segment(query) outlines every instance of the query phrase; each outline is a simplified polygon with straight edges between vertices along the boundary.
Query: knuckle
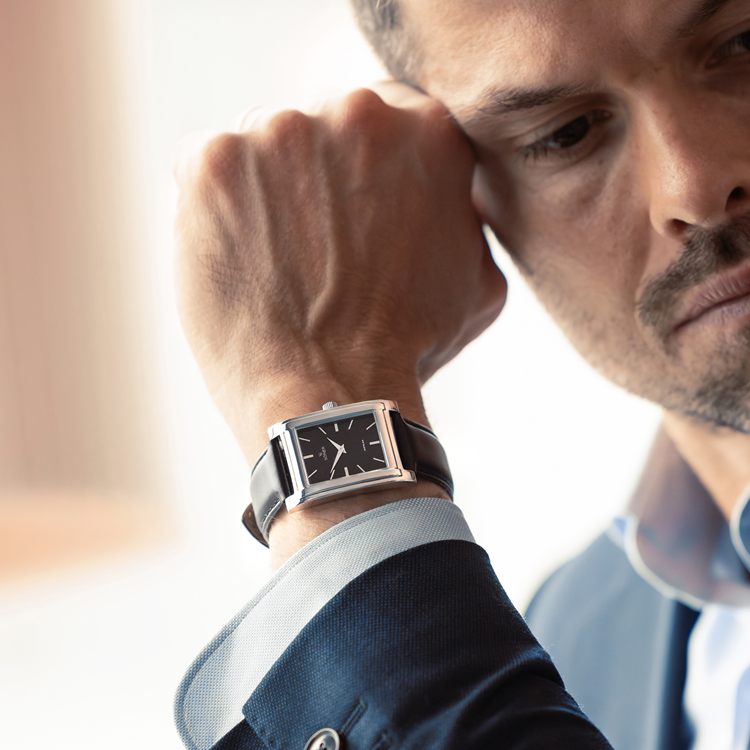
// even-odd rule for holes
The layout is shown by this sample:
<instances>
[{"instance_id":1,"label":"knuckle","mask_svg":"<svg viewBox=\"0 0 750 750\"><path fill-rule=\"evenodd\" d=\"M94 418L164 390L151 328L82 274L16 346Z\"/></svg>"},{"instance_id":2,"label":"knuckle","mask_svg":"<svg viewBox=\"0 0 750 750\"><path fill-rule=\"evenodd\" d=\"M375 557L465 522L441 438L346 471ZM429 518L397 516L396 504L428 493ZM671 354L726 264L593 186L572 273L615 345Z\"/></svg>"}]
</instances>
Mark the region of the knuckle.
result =
<instances>
[{"instance_id":1,"label":"knuckle","mask_svg":"<svg viewBox=\"0 0 750 750\"><path fill-rule=\"evenodd\" d=\"M224 183L232 178L244 161L246 146L244 139L239 135L231 133L223 133L209 141L204 147L199 157L197 176L199 183L206 185L212 185Z\"/></svg>"},{"instance_id":2,"label":"knuckle","mask_svg":"<svg viewBox=\"0 0 750 750\"><path fill-rule=\"evenodd\" d=\"M423 115L426 119L433 120L440 122L447 122L452 124L452 119L450 110L440 101L431 97L427 97L421 107Z\"/></svg>"},{"instance_id":3,"label":"knuckle","mask_svg":"<svg viewBox=\"0 0 750 750\"><path fill-rule=\"evenodd\" d=\"M294 144L309 136L312 128L312 118L297 109L288 109L274 113L266 122L262 130L262 138L272 147L282 147L290 144Z\"/></svg>"},{"instance_id":4,"label":"knuckle","mask_svg":"<svg viewBox=\"0 0 750 750\"><path fill-rule=\"evenodd\" d=\"M427 106L423 114L425 127L438 138L444 142L452 144L454 147L468 149L468 142L465 136L454 120L451 114L443 104L438 102L434 102Z\"/></svg>"},{"instance_id":5,"label":"knuckle","mask_svg":"<svg viewBox=\"0 0 750 750\"><path fill-rule=\"evenodd\" d=\"M340 116L346 127L356 129L372 129L379 123L390 121L390 116L394 110L375 92L370 89L361 88L351 92L344 96L339 105Z\"/></svg>"},{"instance_id":6,"label":"knuckle","mask_svg":"<svg viewBox=\"0 0 750 750\"><path fill-rule=\"evenodd\" d=\"M362 87L353 90L347 93L343 98L343 102L349 107L355 110L363 110L367 111L372 109L376 110L380 108L387 109L389 108L380 95L371 89Z\"/></svg>"}]
</instances>

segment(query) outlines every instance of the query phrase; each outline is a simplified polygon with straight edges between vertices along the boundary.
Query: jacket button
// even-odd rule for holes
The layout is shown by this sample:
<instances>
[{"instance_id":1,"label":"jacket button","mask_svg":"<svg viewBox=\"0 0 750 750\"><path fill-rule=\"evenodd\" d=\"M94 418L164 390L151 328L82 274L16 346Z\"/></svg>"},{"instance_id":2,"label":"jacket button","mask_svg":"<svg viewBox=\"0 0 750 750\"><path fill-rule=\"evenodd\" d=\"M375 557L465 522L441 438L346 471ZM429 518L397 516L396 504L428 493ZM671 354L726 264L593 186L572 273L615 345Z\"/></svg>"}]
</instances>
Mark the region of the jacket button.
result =
<instances>
[{"instance_id":1,"label":"jacket button","mask_svg":"<svg viewBox=\"0 0 750 750\"><path fill-rule=\"evenodd\" d=\"M334 730L329 728L325 728L316 732L308 741L304 750L340 750L340 741L338 733Z\"/></svg>"}]
</instances>

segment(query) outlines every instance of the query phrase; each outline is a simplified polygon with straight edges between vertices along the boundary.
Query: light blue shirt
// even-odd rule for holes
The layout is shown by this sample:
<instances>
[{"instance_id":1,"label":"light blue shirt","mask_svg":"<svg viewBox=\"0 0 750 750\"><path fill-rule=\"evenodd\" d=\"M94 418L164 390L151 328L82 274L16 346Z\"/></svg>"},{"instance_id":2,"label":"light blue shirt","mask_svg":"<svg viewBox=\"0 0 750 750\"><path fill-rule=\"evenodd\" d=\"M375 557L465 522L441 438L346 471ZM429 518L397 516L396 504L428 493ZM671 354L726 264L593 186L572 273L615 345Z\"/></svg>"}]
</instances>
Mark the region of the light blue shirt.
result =
<instances>
[{"instance_id":1,"label":"light blue shirt","mask_svg":"<svg viewBox=\"0 0 750 750\"><path fill-rule=\"evenodd\" d=\"M683 697L684 708L695 734L692 750L747 750L750 743L750 588L747 571L733 544L727 521L703 487L697 481L682 460L662 455L663 466L657 461L657 471L645 470L641 491L636 491L624 516L614 521L611 536L622 545L633 567L646 580L665 595L680 600L701 613L689 638L686 681Z\"/></svg>"}]
</instances>

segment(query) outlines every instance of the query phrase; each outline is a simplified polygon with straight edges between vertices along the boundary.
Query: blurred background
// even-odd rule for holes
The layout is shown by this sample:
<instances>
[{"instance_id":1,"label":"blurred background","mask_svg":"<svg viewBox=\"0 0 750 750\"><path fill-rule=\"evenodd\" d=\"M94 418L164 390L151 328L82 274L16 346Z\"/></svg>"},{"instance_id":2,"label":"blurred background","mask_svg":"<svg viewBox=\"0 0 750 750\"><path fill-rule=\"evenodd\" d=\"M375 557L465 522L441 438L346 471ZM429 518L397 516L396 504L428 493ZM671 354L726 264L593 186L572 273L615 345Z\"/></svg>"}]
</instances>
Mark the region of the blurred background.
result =
<instances>
[{"instance_id":1,"label":"blurred background","mask_svg":"<svg viewBox=\"0 0 750 750\"><path fill-rule=\"evenodd\" d=\"M238 523L248 500L249 468L207 395L177 323L171 280L171 225L175 195L170 166L176 142L189 131L221 129L249 105L292 103L366 83L384 75L355 29L345 0L0 0L0 747L11 749L153 750L182 748L171 721L174 689L195 655L268 578L266 554ZM425 394L429 415L451 458L459 503L515 604L522 609L543 577L605 527L630 492L658 421L656 409L613 388L585 365L551 324L496 246L497 261L510 277L509 303L499 321L430 383Z\"/></svg>"}]
</instances>

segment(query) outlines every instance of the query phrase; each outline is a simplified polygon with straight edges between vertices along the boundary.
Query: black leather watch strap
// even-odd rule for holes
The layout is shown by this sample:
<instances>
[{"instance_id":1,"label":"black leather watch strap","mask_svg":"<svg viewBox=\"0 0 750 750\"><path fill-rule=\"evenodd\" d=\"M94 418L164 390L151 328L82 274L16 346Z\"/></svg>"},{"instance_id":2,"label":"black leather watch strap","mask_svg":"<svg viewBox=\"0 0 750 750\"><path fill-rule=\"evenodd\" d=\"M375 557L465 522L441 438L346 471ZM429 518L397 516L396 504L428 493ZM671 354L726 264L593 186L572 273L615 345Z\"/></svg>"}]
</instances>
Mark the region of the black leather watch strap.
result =
<instances>
[{"instance_id":1,"label":"black leather watch strap","mask_svg":"<svg viewBox=\"0 0 750 750\"><path fill-rule=\"evenodd\" d=\"M279 438L274 438L256 463L251 475L251 496L255 501L255 508L250 504L243 515L243 523L257 540L267 547L268 529L271 522L288 496L292 494L292 484Z\"/></svg>"},{"instance_id":2,"label":"black leather watch strap","mask_svg":"<svg viewBox=\"0 0 750 750\"><path fill-rule=\"evenodd\" d=\"M427 479L435 483L447 492L452 499L453 493L453 484L447 457L442 445L434 433L424 426L406 419L397 411L391 410L390 414L394 430L397 445L404 468L415 472L418 479Z\"/></svg>"},{"instance_id":3,"label":"black leather watch strap","mask_svg":"<svg viewBox=\"0 0 750 750\"><path fill-rule=\"evenodd\" d=\"M293 491L287 463L279 438L274 438L253 469L251 479L251 492L252 502L243 513L243 523L251 534L264 545L268 546L268 530L272 521L286 499ZM405 469L413 471L419 479L426 479L438 485L453 498L453 483L445 451L436 436L428 428L406 419L397 411L390 410L390 415L400 459Z\"/></svg>"}]
</instances>

